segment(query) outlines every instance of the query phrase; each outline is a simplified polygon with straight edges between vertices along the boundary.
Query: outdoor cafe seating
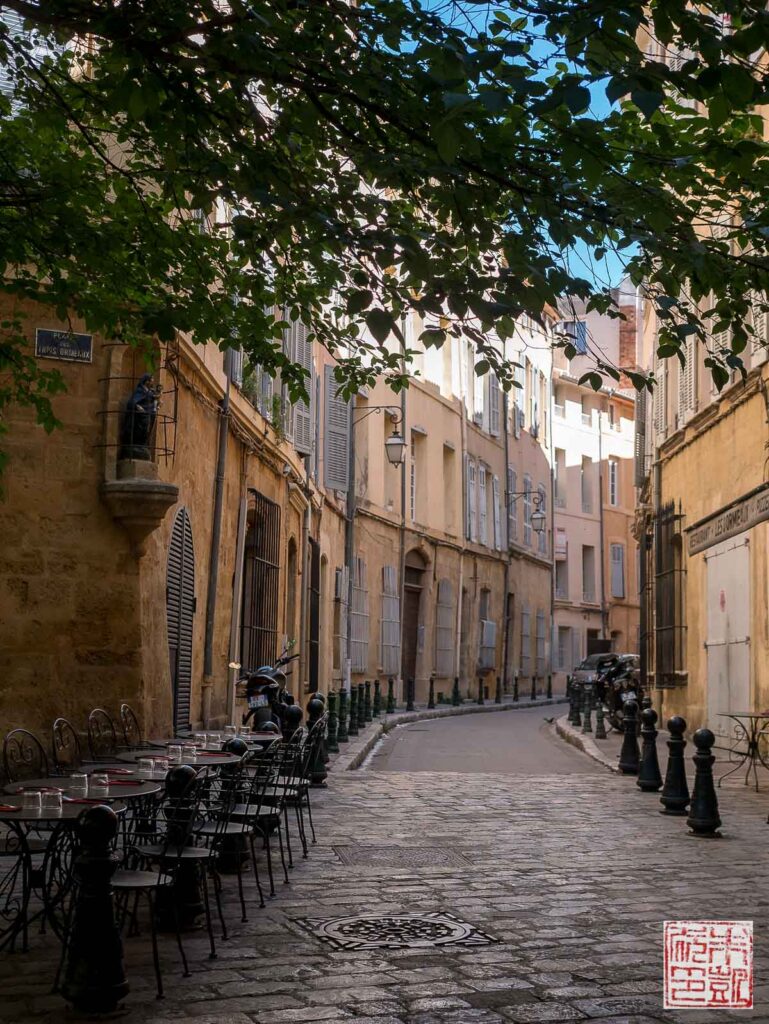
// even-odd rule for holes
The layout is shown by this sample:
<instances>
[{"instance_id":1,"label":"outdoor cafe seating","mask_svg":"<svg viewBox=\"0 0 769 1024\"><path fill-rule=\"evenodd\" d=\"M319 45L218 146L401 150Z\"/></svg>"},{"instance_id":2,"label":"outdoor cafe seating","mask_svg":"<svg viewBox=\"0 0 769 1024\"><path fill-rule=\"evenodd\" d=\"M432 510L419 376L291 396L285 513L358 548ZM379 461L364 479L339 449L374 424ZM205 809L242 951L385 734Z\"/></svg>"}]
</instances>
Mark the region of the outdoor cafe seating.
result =
<instances>
[{"instance_id":1,"label":"outdoor cafe seating","mask_svg":"<svg viewBox=\"0 0 769 1024\"><path fill-rule=\"evenodd\" d=\"M59 968L52 987L58 990L77 911L79 885L78 856L84 845L84 817L97 806L111 808L117 822L110 857L118 865L111 878L117 922L126 940L150 943L159 998L163 993L160 933L173 935L183 977L194 968L185 949L184 934L202 918L208 939L209 957L217 956L217 942L228 939L226 907L238 906L242 922L248 920L244 880L253 873L260 908L266 906L261 869L266 868L270 896L276 893L273 859L278 852L284 883L294 865L291 828L305 858L309 853L305 817L314 843L315 831L311 816L309 766L325 732L325 716L308 730L300 726L290 735L270 734L239 738L233 725L225 730L157 740L145 739L135 712L125 703L114 718L106 708L92 709L81 732L72 721L60 716L51 724L50 745L26 729L12 729L5 737L2 750L3 794L0 798L0 956L28 950L33 941L60 943ZM233 884L237 902L223 900L223 890Z\"/></svg>"}]
</instances>

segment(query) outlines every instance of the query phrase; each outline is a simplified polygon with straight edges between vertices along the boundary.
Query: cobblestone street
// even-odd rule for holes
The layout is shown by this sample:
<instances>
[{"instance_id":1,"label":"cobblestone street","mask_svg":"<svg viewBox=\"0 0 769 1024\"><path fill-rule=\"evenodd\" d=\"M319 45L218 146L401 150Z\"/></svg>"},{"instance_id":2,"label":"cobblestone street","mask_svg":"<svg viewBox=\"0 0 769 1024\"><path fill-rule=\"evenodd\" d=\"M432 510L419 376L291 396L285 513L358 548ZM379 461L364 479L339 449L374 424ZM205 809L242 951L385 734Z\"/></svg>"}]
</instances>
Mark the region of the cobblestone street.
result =
<instances>
[{"instance_id":1,"label":"cobblestone street","mask_svg":"<svg viewBox=\"0 0 769 1024\"><path fill-rule=\"evenodd\" d=\"M186 939L194 976L181 980L172 938L162 942L167 998L156 1002L150 957L136 958L136 939L126 941L129 978L128 1019L139 1024L276 1024L342 1020L349 1024L492 1024L589 1020L599 1024L718 1023L736 1018L769 1021L769 961L764 924L768 898L766 795L735 786L720 794L724 839L703 841L688 836L684 819L660 816L657 794L640 794L633 779L616 776L565 745L555 758L543 719L562 709L543 708L472 717L473 743L488 732L487 756L503 741L505 725L512 742L525 731L542 749L539 771L518 770L507 755L505 772L463 772L459 748L454 771L332 771L328 789L313 795L318 842L261 912L250 889L248 924L240 924L231 878L226 881L231 938L209 962L203 934ZM754 1011L662 1011L662 921L687 918L753 919L756 935ZM48 994L57 954L53 942L33 935L31 953L2 957L2 1021L65 1020L60 997ZM381 926L331 928L324 938L317 933L325 922L361 914L390 918L400 915L452 915L408 930L424 944L409 948L355 948L383 937ZM418 724L424 753L443 731L463 732L455 722ZM396 922L389 922L385 937L403 937ZM430 945L434 933L454 943ZM563 757L573 759L574 772L565 771Z\"/></svg>"}]
</instances>

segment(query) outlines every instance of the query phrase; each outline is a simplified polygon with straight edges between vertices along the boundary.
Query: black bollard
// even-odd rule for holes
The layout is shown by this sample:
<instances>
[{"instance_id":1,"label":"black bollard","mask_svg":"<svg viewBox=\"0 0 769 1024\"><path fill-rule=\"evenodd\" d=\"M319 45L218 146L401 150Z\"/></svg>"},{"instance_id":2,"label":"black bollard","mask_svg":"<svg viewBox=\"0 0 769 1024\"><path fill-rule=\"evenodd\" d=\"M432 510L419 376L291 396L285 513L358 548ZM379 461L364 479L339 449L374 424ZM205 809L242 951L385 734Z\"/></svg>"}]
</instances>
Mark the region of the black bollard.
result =
<instances>
[{"instance_id":1,"label":"black bollard","mask_svg":"<svg viewBox=\"0 0 769 1024\"><path fill-rule=\"evenodd\" d=\"M519 699L519 683L517 671L514 676L513 693L513 701L518 703Z\"/></svg>"},{"instance_id":2,"label":"black bollard","mask_svg":"<svg viewBox=\"0 0 769 1024\"><path fill-rule=\"evenodd\" d=\"M348 712L348 695L346 690L342 687L339 691L339 702L337 740L338 743L345 743L349 741L349 737L347 724Z\"/></svg>"},{"instance_id":3,"label":"black bollard","mask_svg":"<svg viewBox=\"0 0 769 1024\"><path fill-rule=\"evenodd\" d=\"M642 712L647 709L652 708L652 699L649 695L642 697L641 706Z\"/></svg>"},{"instance_id":4,"label":"black bollard","mask_svg":"<svg viewBox=\"0 0 769 1024\"><path fill-rule=\"evenodd\" d=\"M452 698L451 700L452 706L459 706L461 703L459 683L459 677L454 677L453 685L452 690Z\"/></svg>"},{"instance_id":5,"label":"black bollard","mask_svg":"<svg viewBox=\"0 0 769 1024\"><path fill-rule=\"evenodd\" d=\"M371 696L371 682L367 679L364 684L364 717L366 722L371 722L373 718Z\"/></svg>"},{"instance_id":6,"label":"black bollard","mask_svg":"<svg viewBox=\"0 0 769 1024\"><path fill-rule=\"evenodd\" d=\"M193 928L197 919L204 911L203 895L200 888L200 873L194 861L182 859L175 870L173 887L164 886L159 889L156 901L158 925L164 931L173 931L178 926L184 929ZM187 764L172 767L166 774L165 785L167 800L166 818L169 843L178 846L188 846L196 808L192 789L196 775L195 769ZM279 732L275 723L269 722L278 736Z\"/></svg>"},{"instance_id":7,"label":"black bollard","mask_svg":"<svg viewBox=\"0 0 769 1024\"><path fill-rule=\"evenodd\" d=\"M386 705L386 714L394 713L396 709L396 704L394 690L394 680L392 676L388 678L388 689Z\"/></svg>"},{"instance_id":8,"label":"black bollard","mask_svg":"<svg viewBox=\"0 0 769 1024\"><path fill-rule=\"evenodd\" d=\"M572 685L572 693L574 697L574 711L572 720L572 724L576 727L581 726L581 721L580 708L584 698L583 693L583 689L574 682Z\"/></svg>"},{"instance_id":9,"label":"black bollard","mask_svg":"<svg viewBox=\"0 0 769 1024\"><path fill-rule=\"evenodd\" d=\"M406 700L407 698L406 711L414 711L415 680L410 677L407 680Z\"/></svg>"},{"instance_id":10,"label":"black bollard","mask_svg":"<svg viewBox=\"0 0 769 1024\"><path fill-rule=\"evenodd\" d=\"M349 736L357 736L359 732L358 727L358 691L356 686L350 685L349 713L349 721L348 732Z\"/></svg>"},{"instance_id":11,"label":"black bollard","mask_svg":"<svg viewBox=\"0 0 769 1024\"><path fill-rule=\"evenodd\" d=\"M629 700L624 703L623 734L623 740L619 760L619 770L625 774L638 774L640 755L636 730L638 706L635 701Z\"/></svg>"},{"instance_id":12,"label":"black bollard","mask_svg":"<svg viewBox=\"0 0 769 1024\"><path fill-rule=\"evenodd\" d=\"M77 828L81 847L72 867L75 883L73 919L66 951L66 963L62 988L63 997L81 1014L112 1014L130 990L124 971L122 940L115 919L114 897L111 880L118 867L119 858L111 849L118 830L118 817L107 805L97 805L86 810L79 816Z\"/></svg>"},{"instance_id":13,"label":"black bollard","mask_svg":"<svg viewBox=\"0 0 769 1024\"><path fill-rule=\"evenodd\" d=\"M681 816L685 814L690 798L686 775L684 751L686 744L684 737L686 726L685 720L679 716L674 716L667 723L667 728L670 735L667 741L669 755L664 785L660 799L664 809L659 813Z\"/></svg>"},{"instance_id":14,"label":"black bollard","mask_svg":"<svg viewBox=\"0 0 769 1024\"><path fill-rule=\"evenodd\" d=\"M531 692L530 699L535 702L537 694L536 685L536 676L533 674L531 678Z\"/></svg>"},{"instance_id":15,"label":"black bollard","mask_svg":"<svg viewBox=\"0 0 769 1024\"><path fill-rule=\"evenodd\" d=\"M335 753L339 751L338 738L338 724L339 722L337 710L337 696L332 689L328 695L327 703L328 707L327 746L328 753Z\"/></svg>"},{"instance_id":16,"label":"black bollard","mask_svg":"<svg viewBox=\"0 0 769 1024\"><path fill-rule=\"evenodd\" d=\"M484 687L483 678L479 676L478 679L478 688L477 705L484 705Z\"/></svg>"},{"instance_id":17,"label":"black bollard","mask_svg":"<svg viewBox=\"0 0 769 1024\"><path fill-rule=\"evenodd\" d=\"M372 711L373 718L379 718L381 713L382 700L380 683L377 677L374 682L374 693Z\"/></svg>"},{"instance_id":18,"label":"black bollard","mask_svg":"<svg viewBox=\"0 0 769 1024\"><path fill-rule=\"evenodd\" d=\"M641 731L642 743L641 762L637 782L638 787L645 792L658 792L662 785L662 779L658 759L656 743L657 735L656 723L658 718L657 713L653 708L649 707L641 711L642 727Z\"/></svg>"},{"instance_id":19,"label":"black bollard","mask_svg":"<svg viewBox=\"0 0 769 1024\"><path fill-rule=\"evenodd\" d=\"M357 685L358 695L357 699L358 705L358 727L359 731L365 728L366 722L365 695L365 688L363 682Z\"/></svg>"},{"instance_id":20,"label":"black bollard","mask_svg":"<svg viewBox=\"0 0 769 1024\"><path fill-rule=\"evenodd\" d=\"M430 675L429 682L428 702L427 705L428 709L435 708L435 678L434 673Z\"/></svg>"},{"instance_id":21,"label":"black bollard","mask_svg":"<svg viewBox=\"0 0 769 1024\"><path fill-rule=\"evenodd\" d=\"M284 742L288 744L301 725L304 716L301 707L295 703L286 707L283 717L283 724L282 733Z\"/></svg>"},{"instance_id":22,"label":"black bollard","mask_svg":"<svg viewBox=\"0 0 769 1024\"><path fill-rule=\"evenodd\" d=\"M552 699L552 675L548 673L547 682L546 695L547 699Z\"/></svg>"},{"instance_id":23,"label":"black bollard","mask_svg":"<svg viewBox=\"0 0 769 1024\"><path fill-rule=\"evenodd\" d=\"M712 766L715 760L712 750L715 739L713 732L705 727L696 731L693 737L696 752L693 758L695 766L695 776L687 824L695 836L704 837L715 837L721 834L717 831L721 824L716 793L713 780Z\"/></svg>"},{"instance_id":24,"label":"black bollard","mask_svg":"<svg viewBox=\"0 0 769 1024\"><path fill-rule=\"evenodd\" d=\"M583 715L582 734L592 734L592 722L591 718L593 699L593 686L587 683L583 688Z\"/></svg>"},{"instance_id":25,"label":"black bollard","mask_svg":"<svg viewBox=\"0 0 769 1024\"><path fill-rule=\"evenodd\" d=\"M497 704L502 704L502 688L501 677L497 675L496 680L496 686L494 702Z\"/></svg>"},{"instance_id":26,"label":"black bollard","mask_svg":"<svg viewBox=\"0 0 769 1024\"><path fill-rule=\"evenodd\" d=\"M324 732L319 723L325 712L324 702L315 697L307 704L308 726L311 736L311 751L308 772L312 786L324 786L327 775L325 764L325 737Z\"/></svg>"},{"instance_id":27,"label":"black bollard","mask_svg":"<svg viewBox=\"0 0 769 1024\"><path fill-rule=\"evenodd\" d=\"M596 723L594 735L595 739L607 739L604 717L604 708L602 700L598 699L596 706Z\"/></svg>"}]
</instances>

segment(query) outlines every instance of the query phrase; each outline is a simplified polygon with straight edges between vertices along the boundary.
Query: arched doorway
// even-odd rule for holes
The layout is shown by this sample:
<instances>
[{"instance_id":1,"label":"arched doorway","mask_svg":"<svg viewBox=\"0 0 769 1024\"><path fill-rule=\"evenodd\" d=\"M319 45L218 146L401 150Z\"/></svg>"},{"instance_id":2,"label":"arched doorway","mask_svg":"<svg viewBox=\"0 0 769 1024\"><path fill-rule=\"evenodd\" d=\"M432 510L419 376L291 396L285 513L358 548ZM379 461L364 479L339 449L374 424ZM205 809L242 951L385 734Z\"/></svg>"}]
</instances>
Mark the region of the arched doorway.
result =
<instances>
[{"instance_id":1,"label":"arched doorway","mask_svg":"<svg viewBox=\"0 0 769 1024\"><path fill-rule=\"evenodd\" d=\"M167 601L167 623L174 731L190 729L191 721L191 692L193 637L193 623L195 607L195 574L193 541L190 520L186 507L181 507L176 514L168 554L166 591Z\"/></svg>"},{"instance_id":2,"label":"arched doorway","mask_svg":"<svg viewBox=\"0 0 769 1024\"><path fill-rule=\"evenodd\" d=\"M415 549L407 553L405 560L404 599L404 606L402 620L402 666L403 680L416 677L417 656L419 644L419 631L421 627L420 609L426 561L418 550Z\"/></svg>"}]
</instances>

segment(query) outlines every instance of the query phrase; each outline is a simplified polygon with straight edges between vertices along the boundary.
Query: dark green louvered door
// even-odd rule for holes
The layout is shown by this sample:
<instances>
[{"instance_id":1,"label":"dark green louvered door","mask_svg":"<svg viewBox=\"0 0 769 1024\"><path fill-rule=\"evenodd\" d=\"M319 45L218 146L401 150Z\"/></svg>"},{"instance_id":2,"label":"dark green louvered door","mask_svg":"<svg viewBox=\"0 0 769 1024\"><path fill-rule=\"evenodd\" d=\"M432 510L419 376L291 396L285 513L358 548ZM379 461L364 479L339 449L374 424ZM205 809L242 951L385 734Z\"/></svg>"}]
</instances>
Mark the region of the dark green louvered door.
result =
<instances>
[{"instance_id":1,"label":"dark green louvered door","mask_svg":"<svg viewBox=\"0 0 769 1024\"><path fill-rule=\"evenodd\" d=\"M167 620L170 670L172 689L174 731L189 729L191 720L191 692L193 637L193 624L195 608L195 586L193 541L190 520L186 508L180 508L176 515L168 555L166 595L167 599Z\"/></svg>"}]
</instances>

